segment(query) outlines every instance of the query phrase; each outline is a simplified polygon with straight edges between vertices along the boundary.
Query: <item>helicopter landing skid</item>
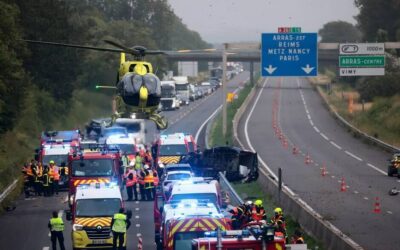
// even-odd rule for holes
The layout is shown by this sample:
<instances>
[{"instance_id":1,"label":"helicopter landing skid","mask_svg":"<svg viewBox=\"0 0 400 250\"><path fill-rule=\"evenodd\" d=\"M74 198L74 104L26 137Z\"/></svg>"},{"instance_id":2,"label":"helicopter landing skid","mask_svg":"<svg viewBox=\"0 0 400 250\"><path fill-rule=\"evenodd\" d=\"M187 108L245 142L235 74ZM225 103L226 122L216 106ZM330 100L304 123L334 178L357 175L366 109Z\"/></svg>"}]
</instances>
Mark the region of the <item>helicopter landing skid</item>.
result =
<instances>
[{"instance_id":1,"label":"helicopter landing skid","mask_svg":"<svg viewBox=\"0 0 400 250\"><path fill-rule=\"evenodd\" d=\"M168 126L168 121L165 117L160 115L156 113L153 113L149 115L149 119L155 122L156 125L158 130L163 130L167 128Z\"/></svg>"}]
</instances>

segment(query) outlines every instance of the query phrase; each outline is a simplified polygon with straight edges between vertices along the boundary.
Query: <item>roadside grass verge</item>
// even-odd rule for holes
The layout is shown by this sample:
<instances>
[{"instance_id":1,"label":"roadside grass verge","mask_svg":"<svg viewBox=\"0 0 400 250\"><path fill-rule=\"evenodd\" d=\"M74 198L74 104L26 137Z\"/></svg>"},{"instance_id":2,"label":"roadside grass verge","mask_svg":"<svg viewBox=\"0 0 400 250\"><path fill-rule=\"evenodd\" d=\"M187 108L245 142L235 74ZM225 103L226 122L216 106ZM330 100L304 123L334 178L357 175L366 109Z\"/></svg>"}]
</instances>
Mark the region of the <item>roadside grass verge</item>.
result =
<instances>
[{"instance_id":1,"label":"roadside grass verge","mask_svg":"<svg viewBox=\"0 0 400 250\"><path fill-rule=\"evenodd\" d=\"M210 146L221 146L226 144L231 145L233 144L233 125L232 121L237 111L240 107L250 92L253 86L247 82L244 86L239 92L236 99L234 99L232 103L228 103L227 108L227 132L225 137L223 136L222 129L222 109L219 113L215 119L212 125L211 130L209 141Z\"/></svg>"},{"instance_id":2,"label":"roadside grass verge","mask_svg":"<svg viewBox=\"0 0 400 250\"><path fill-rule=\"evenodd\" d=\"M267 219L270 220L274 215L274 209L279 206L273 202L271 196L264 192L258 182L254 182L250 183L231 183L236 191L243 200L250 200L254 202L255 200L260 199L263 201L263 205L266 211L267 215ZM288 238L290 244L290 238L294 233L295 229L300 229L303 233L303 237L306 243L308 249L317 249L319 250L324 249L323 244L305 233L301 228L301 226L291 217L285 213L284 207L282 207L284 214L286 222L286 226Z\"/></svg>"}]
</instances>

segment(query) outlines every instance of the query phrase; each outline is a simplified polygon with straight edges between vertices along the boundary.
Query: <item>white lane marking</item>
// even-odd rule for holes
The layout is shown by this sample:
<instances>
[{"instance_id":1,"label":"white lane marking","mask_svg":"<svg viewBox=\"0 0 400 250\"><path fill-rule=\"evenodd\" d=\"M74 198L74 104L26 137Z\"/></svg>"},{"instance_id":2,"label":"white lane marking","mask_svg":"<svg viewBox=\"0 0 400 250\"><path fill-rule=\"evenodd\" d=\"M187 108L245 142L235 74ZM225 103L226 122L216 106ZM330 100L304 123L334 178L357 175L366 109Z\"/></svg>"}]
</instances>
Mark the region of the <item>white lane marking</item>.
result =
<instances>
[{"instance_id":1,"label":"white lane marking","mask_svg":"<svg viewBox=\"0 0 400 250\"><path fill-rule=\"evenodd\" d=\"M51 233L49 231L48 236L49 237L51 237Z\"/></svg>"},{"instance_id":2,"label":"white lane marking","mask_svg":"<svg viewBox=\"0 0 400 250\"><path fill-rule=\"evenodd\" d=\"M346 150L345 153L355 159L359 161L361 161L363 160L359 157Z\"/></svg>"},{"instance_id":3,"label":"white lane marking","mask_svg":"<svg viewBox=\"0 0 400 250\"><path fill-rule=\"evenodd\" d=\"M195 142L198 143L198 139L202 130L207 123L211 120L222 107L224 105L220 105L210 116L209 118L205 120L196 133L195 138Z\"/></svg>"},{"instance_id":4,"label":"white lane marking","mask_svg":"<svg viewBox=\"0 0 400 250\"><path fill-rule=\"evenodd\" d=\"M136 204L139 204L139 201L135 201Z\"/></svg>"},{"instance_id":5,"label":"white lane marking","mask_svg":"<svg viewBox=\"0 0 400 250\"><path fill-rule=\"evenodd\" d=\"M400 183L400 180L398 180L396 181Z\"/></svg>"},{"instance_id":6,"label":"white lane marking","mask_svg":"<svg viewBox=\"0 0 400 250\"><path fill-rule=\"evenodd\" d=\"M138 219L139 219L139 215L136 215L135 218Z\"/></svg>"},{"instance_id":7,"label":"white lane marking","mask_svg":"<svg viewBox=\"0 0 400 250\"><path fill-rule=\"evenodd\" d=\"M314 130L318 133L320 133L320 130L315 126L313 126Z\"/></svg>"},{"instance_id":8,"label":"white lane marking","mask_svg":"<svg viewBox=\"0 0 400 250\"><path fill-rule=\"evenodd\" d=\"M136 211L139 211L139 208L135 208Z\"/></svg>"},{"instance_id":9,"label":"white lane marking","mask_svg":"<svg viewBox=\"0 0 400 250\"><path fill-rule=\"evenodd\" d=\"M355 193L353 194L358 194L360 192L356 191L352 191Z\"/></svg>"},{"instance_id":10,"label":"white lane marking","mask_svg":"<svg viewBox=\"0 0 400 250\"><path fill-rule=\"evenodd\" d=\"M136 233L138 234L135 236L140 237L143 235L141 233Z\"/></svg>"},{"instance_id":11,"label":"white lane marking","mask_svg":"<svg viewBox=\"0 0 400 250\"><path fill-rule=\"evenodd\" d=\"M45 247L43 247L42 250L49 250L51 248L47 246Z\"/></svg>"},{"instance_id":12,"label":"white lane marking","mask_svg":"<svg viewBox=\"0 0 400 250\"><path fill-rule=\"evenodd\" d=\"M312 120L309 120L309 121L312 127L313 125L314 127L314 124Z\"/></svg>"},{"instance_id":13,"label":"white lane marking","mask_svg":"<svg viewBox=\"0 0 400 250\"><path fill-rule=\"evenodd\" d=\"M136 224L136 227L140 227L140 224Z\"/></svg>"},{"instance_id":14,"label":"white lane marking","mask_svg":"<svg viewBox=\"0 0 400 250\"><path fill-rule=\"evenodd\" d=\"M369 200L369 198L367 197L363 197L364 200Z\"/></svg>"},{"instance_id":15,"label":"white lane marking","mask_svg":"<svg viewBox=\"0 0 400 250\"><path fill-rule=\"evenodd\" d=\"M334 174L333 176L332 174L331 178L335 178Z\"/></svg>"},{"instance_id":16,"label":"white lane marking","mask_svg":"<svg viewBox=\"0 0 400 250\"><path fill-rule=\"evenodd\" d=\"M325 134L321 133L320 134L324 139L329 141L329 139Z\"/></svg>"},{"instance_id":17,"label":"white lane marking","mask_svg":"<svg viewBox=\"0 0 400 250\"><path fill-rule=\"evenodd\" d=\"M334 142L332 141L329 142L335 147L340 150L343 148L341 147Z\"/></svg>"},{"instance_id":18,"label":"white lane marking","mask_svg":"<svg viewBox=\"0 0 400 250\"><path fill-rule=\"evenodd\" d=\"M369 163L367 163L368 166L377 171L381 173L386 176L388 174L386 172ZM400 182L400 180L397 181Z\"/></svg>"},{"instance_id":19,"label":"white lane marking","mask_svg":"<svg viewBox=\"0 0 400 250\"><path fill-rule=\"evenodd\" d=\"M307 117L310 121L311 119L311 117L308 113Z\"/></svg>"},{"instance_id":20,"label":"white lane marking","mask_svg":"<svg viewBox=\"0 0 400 250\"><path fill-rule=\"evenodd\" d=\"M390 211L387 211L388 214L394 214Z\"/></svg>"}]
</instances>

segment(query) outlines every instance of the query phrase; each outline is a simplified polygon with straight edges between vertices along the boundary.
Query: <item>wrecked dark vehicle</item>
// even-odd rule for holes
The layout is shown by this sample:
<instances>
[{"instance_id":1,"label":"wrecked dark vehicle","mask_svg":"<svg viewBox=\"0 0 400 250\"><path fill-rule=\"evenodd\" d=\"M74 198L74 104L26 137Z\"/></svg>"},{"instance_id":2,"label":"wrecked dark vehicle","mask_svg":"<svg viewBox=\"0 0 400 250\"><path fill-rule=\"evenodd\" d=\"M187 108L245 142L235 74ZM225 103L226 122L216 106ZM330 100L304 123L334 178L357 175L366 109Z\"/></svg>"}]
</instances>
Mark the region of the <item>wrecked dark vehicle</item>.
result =
<instances>
[{"instance_id":1,"label":"wrecked dark vehicle","mask_svg":"<svg viewBox=\"0 0 400 250\"><path fill-rule=\"evenodd\" d=\"M207 149L202 153L191 153L187 156L181 159L181 163L189 163L193 170L195 176L218 178L218 173L220 172L224 173L228 181L236 181L251 182L257 180L259 175L258 170L258 160L257 153L246 151L236 147L221 146Z\"/></svg>"}]
</instances>

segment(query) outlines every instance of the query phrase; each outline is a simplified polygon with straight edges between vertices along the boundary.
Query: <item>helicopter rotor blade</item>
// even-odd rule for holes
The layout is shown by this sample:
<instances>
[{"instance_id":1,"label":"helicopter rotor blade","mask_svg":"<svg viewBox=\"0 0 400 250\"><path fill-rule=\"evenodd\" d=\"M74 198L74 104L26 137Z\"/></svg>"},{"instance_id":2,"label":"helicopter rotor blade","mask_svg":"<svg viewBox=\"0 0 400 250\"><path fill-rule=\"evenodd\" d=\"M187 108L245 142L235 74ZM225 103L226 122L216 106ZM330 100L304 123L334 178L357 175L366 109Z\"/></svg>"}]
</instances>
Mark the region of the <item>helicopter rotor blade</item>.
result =
<instances>
[{"instance_id":1,"label":"helicopter rotor blade","mask_svg":"<svg viewBox=\"0 0 400 250\"><path fill-rule=\"evenodd\" d=\"M124 51L123 52L129 53L135 55L140 55L140 53L136 50L125 46L117 42L110 40L107 39L103 40L103 41L120 49Z\"/></svg>"},{"instance_id":2,"label":"helicopter rotor blade","mask_svg":"<svg viewBox=\"0 0 400 250\"><path fill-rule=\"evenodd\" d=\"M87 49L92 50L103 51L119 53L124 52L124 51L120 49L110 48L104 48L91 46L72 44L61 43L53 42L40 41L34 40L23 39L21 40L28 43L37 44L50 45L57 46L68 47L82 49Z\"/></svg>"}]
</instances>

